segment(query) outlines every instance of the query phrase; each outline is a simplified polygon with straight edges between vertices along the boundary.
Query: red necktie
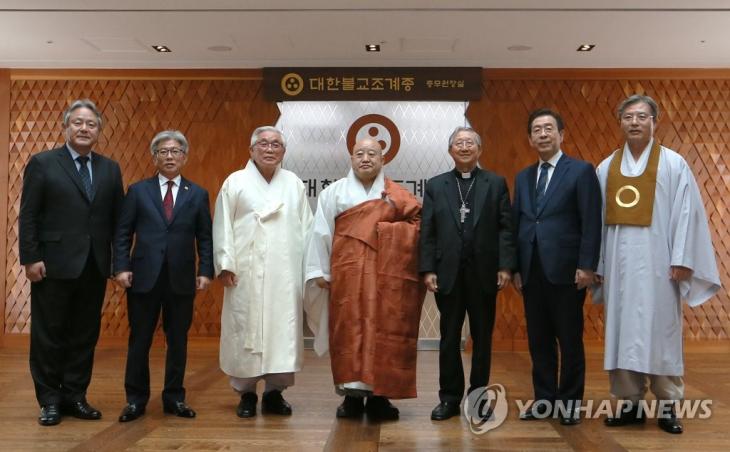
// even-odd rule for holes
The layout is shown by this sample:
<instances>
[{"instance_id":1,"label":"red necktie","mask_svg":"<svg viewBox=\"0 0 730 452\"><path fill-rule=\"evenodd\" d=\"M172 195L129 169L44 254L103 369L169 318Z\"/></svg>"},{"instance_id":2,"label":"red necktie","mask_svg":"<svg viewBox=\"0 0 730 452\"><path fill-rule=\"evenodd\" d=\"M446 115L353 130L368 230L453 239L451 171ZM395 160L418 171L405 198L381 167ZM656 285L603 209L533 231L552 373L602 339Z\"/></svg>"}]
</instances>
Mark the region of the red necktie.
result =
<instances>
[{"instance_id":1,"label":"red necktie","mask_svg":"<svg viewBox=\"0 0 730 452\"><path fill-rule=\"evenodd\" d=\"M171 179L167 183L168 186L167 191L163 200L163 210L166 218L169 223L173 219L173 195L172 190L174 183Z\"/></svg>"}]
</instances>

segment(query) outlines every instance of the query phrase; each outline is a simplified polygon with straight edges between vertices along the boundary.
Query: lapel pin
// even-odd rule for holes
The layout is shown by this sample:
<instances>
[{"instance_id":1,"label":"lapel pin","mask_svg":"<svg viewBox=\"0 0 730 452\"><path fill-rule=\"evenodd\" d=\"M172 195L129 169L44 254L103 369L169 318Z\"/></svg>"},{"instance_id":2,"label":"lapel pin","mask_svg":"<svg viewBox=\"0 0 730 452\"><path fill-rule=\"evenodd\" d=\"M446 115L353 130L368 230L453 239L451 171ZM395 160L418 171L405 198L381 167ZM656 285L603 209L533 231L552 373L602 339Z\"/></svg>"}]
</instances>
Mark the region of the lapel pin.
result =
<instances>
[{"instance_id":1,"label":"lapel pin","mask_svg":"<svg viewBox=\"0 0 730 452\"><path fill-rule=\"evenodd\" d=\"M184 189L187 190L189 189L189 186L185 186Z\"/></svg>"}]
</instances>

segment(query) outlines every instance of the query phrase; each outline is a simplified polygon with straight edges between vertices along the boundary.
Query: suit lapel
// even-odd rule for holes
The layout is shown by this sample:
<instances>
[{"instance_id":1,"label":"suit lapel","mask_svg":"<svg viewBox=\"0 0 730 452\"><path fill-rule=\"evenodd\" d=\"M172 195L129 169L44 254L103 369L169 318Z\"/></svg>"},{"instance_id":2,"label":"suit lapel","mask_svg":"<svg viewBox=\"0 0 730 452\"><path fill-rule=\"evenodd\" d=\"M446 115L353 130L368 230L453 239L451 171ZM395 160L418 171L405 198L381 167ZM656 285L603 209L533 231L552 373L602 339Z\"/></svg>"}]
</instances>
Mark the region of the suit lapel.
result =
<instances>
[{"instance_id":1,"label":"suit lapel","mask_svg":"<svg viewBox=\"0 0 730 452\"><path fill-rule=\"evenodd\" d=\"M76 164L73 160L69 151L65 145L57 150L57 155L59 164L67 174L80 192L84 199L90 202L82 183Z\"/></svg>"},{"instance_id":2,"label":"suit lapel","mask_svg":"<svg viewBox=\"0 0 730 452\"><path fill-rule=\"evenodd\" d=\"M567 172L570 165L567 156L563 155L558 161L551 177L541 205L536 213L540 214L551 201L552 198L555 197L555 192L560 185L560 181Z\"/></svg>"},{"instance_id":3,"label":"suit lapel","mask_svg":"<svg viewBox=\"0 0 730 452\"><path fill-rule=\"evenodd\" d=\"M454 220L458 228L462 227L461 226L459 210L460 206L457 182L454 174L451 172L445 180L444 184L444 188L446 197L446 201L452 214ZM454 199L454 202L449 201Z\"/></svg>"},{"instance_id":4,"label":"suit lapel","mask_svg":"<svg viewBox=\"0 0 730 452\"><path fill-rule=\"evenodd\" d=\"M527 188L531 209L532 207L532 212L536 212L537 208L536 203L536 192L537 170L538 165L537 163L531 167L528 171L527 178Z\"/></svg>"},{"instance_id":5,"label":"suit lapel","mask_svg":"<svg viewBox=\"0 0 730 452\"><path fill-rule=\"evenodd\" d=\"M489 178L486 172L480 169L478 169L477 176L478 180L475 189L474 218L473 223L475 228L479 220L483 205L487 196L488 191L490 183Z\"/></svg>"},{"instance_id":6,"label":"suit lapel","mask_svg":"<svg viewBox=\"0 0 730 452\"><path fill-rule=\"evenodd\" d=\"M91 176L92 180L92 202L97 192L99 185L102 179L100 165L101 167L101 160L98 155L92 151L91 154L91 158L92 172Z\"/></svg>"},{"instance_id":7,"label":"suit lapel","mask_svg":"<svg viewBox=\"0 0 730 452\"><path fill-rule=\"evenodd\" d=\"M146 186L148 193L148 197L155 207L164 223L167 224L167 220L164 213L162 205L162 198L159 180L157 174L151 178L147 180Z\"/></svg>"}]
</instances>

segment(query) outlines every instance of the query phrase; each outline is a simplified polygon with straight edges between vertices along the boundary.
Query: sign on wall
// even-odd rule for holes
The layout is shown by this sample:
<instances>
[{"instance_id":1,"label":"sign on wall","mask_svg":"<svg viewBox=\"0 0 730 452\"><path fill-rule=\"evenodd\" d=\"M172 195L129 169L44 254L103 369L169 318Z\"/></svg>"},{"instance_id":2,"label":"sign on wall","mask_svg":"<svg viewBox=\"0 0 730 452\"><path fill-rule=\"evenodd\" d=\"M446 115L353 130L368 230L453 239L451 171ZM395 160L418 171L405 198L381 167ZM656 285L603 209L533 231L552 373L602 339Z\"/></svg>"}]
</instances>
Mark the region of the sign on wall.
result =
<instances>
[{"instance_id":1,"label":"sign on wall","mask_svg":"<svg viewBox=\"0 0 730 452\"><path fill-rule=\"evenodd\" d=\"M482 69L478 67L386 68L369 68L365 67L347 68L263 68L264 94L267 100L278 101L333 100L381 100L385 101L400 100L425 100L429 101L440 100L454 101L475 100L481 97L481 83Z\"/></svg>"}]
</instances>

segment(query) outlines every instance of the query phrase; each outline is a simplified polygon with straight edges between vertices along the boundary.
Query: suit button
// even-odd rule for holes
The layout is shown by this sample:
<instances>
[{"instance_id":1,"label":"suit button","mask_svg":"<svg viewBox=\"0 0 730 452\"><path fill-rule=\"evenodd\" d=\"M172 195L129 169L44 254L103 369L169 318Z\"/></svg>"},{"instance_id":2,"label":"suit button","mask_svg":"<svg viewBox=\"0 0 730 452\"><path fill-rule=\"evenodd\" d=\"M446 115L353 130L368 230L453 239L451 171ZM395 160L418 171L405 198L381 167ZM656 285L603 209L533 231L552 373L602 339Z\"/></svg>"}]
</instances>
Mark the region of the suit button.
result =
<instances>
[{"instance_id":1,"label":"suit button","mask_svg":"<svg viewBox=\"0 0 730 452\"><path fill-rule=\"evenodd\" d=\"M540 221L538 220L537 219L536 224L540 224Z\"/></svg>"}]
</instances>

